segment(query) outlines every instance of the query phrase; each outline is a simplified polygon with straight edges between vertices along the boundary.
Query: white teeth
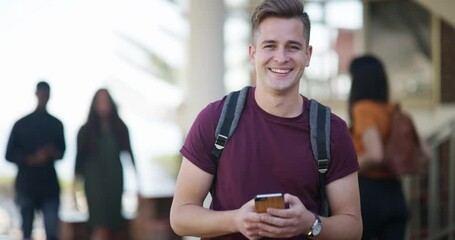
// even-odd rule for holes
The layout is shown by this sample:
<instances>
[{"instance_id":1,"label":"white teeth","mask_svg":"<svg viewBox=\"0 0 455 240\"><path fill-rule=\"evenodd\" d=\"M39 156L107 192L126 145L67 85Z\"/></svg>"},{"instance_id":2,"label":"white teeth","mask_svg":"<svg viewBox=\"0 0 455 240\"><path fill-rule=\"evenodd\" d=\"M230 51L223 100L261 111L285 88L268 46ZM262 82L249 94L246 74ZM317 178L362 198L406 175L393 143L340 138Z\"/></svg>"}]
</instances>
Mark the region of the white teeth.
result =
<instances>
[{"instance_id":1,"label":"white teeth","mask_svg":"<svg viewBox=\"0 0 455 240\"><path fill-rule=\"evenodd\" d=\"M288 70L280 69L271 68L272 73L273 72L282 74L289 73L290 72L289 68Z\"/></svg>"}]
</instances>

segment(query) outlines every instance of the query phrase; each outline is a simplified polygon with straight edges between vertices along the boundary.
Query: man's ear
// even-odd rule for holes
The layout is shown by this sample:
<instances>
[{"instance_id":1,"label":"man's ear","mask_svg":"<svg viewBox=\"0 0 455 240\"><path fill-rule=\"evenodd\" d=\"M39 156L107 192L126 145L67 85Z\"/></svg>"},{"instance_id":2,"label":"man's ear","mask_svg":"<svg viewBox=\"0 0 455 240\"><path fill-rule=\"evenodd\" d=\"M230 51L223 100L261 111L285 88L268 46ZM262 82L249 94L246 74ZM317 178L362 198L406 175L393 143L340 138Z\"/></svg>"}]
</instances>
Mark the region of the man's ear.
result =
<instances>
[{"instance_id":1,"label":"man's ear","mask_svg":"<svg viewBox=\"0 0 455 240\"><path fill-rule=\"evenodd\" d=\"M253 66L255 62L255 55L256 49L254 45L250 44L249 45L249 56L250 62Z\"/></svg>"},{"instance_id":2,"label":"man's ear","mask_svg":"<svg viewBox=\"0 0 455 240\"><path fill-rule=\"evenodd\" d=\"M312 55L312 51L313 49L311 45L309 45L306 50L306 62L305 66L308 67L310 64L311 57Z\"/></svg>"}]
</instances>

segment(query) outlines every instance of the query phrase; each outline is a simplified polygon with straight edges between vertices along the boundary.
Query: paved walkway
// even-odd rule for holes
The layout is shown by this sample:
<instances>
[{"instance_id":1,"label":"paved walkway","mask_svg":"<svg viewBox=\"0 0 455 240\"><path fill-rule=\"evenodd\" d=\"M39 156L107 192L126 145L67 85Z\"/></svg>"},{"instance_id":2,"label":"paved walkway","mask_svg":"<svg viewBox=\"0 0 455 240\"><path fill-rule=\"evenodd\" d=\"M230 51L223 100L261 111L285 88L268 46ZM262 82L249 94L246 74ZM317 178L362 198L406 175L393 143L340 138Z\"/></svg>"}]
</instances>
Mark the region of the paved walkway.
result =
<instances>
[{"instance_id":1,"label":"paved walkway","mask_svg":"<svg viewBox=\"0 0 455 240\"><path fill-rule=\"evenodd\" d=\"M17 206L14 202L10 193L9 195L7 191L0 191L0 240L18 240L22 239L22 234L20 228L20 215ZM33 240L45 240L45 234L43 226L42 218L38 213L35 218L33 234Z\"/></svg>"},{"instance_id":2,"label":"paved walkway","mask_svg":"<svg viewBox=\"0 0 455 240\"><path fill-rule=\"evenodd\" d=\"M19 229L19 214L17 209L12 199L4 195L0 195L0 240L7 239L15 240L16 239L20 239L21 233Z\"/></svg>"}]
</instances>

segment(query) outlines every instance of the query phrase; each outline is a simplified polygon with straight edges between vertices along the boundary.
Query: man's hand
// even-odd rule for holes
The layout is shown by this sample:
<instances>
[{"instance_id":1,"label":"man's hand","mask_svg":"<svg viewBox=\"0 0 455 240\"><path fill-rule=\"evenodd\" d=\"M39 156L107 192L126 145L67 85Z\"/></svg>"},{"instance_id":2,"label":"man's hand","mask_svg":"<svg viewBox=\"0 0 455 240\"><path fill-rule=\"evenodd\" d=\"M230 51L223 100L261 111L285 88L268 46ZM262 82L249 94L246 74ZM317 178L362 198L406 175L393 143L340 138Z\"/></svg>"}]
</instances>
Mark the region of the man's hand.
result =
<instances>
[{"instance_id":1,"label":"man's hand","mask_svg":"<svg viewBox=\"0 0 455 240\"><path fill-rule=\"evenodd\" d=\"M237 230L250 240L254 240L262 238L259 234L260 229L259 228L260 221L261 215L267 215L265 214L259 214L255 212L254 199L244 204L241 208L237 210L237 214L234 220L235 222L235 226Z\"/></svg>"},{"instance_id":2,"label":"man's hand","mask_svg":"<svg viewBox=\"0 0 455 240\"><path fill-rule=\"evenodd\" d=\"M275 209L269 208L266 214L260 216L261 223L259 225L259 234L261 237L282 238L287 238L299 235L304 234L309 230L311 226L314 221L314 216L311 212L307 210L298 197L289 194L285 194L284 197L285 199L285 203L289 205L289 209Z\"/></svg>"},{"instance_id":3,"label":"man's hand","mask_svg":"<svg viewBox=\"0 0 455 240\"><path fill-rule=\"evenodd\" d=\"M38 148L33 155L29 155L26 160L26 164L30 166L38 166L46 164L49 159L49 153L47 148Z\"/></svg>"},{"instance_id":4,"label":"man's hand","mask_svg":"<svg viewBox=\"0 0 455 240\"><path fill-rule=\"evenodd\" d=\"M53 144L50 144L46 145L43 149L47 152L48 158L52 159L53 160L59 158L60 152L55 148Z\"/></svg>"}]
</instances>

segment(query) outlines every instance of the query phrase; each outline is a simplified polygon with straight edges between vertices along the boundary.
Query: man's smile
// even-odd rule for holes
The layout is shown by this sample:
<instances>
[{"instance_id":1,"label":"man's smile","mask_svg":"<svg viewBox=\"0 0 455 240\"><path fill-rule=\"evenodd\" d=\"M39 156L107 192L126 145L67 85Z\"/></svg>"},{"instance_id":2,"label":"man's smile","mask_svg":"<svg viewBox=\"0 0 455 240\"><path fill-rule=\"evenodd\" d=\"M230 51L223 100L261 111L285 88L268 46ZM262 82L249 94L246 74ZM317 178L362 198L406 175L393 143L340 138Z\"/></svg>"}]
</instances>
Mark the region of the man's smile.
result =
<instances>
[{"instance_id":1,"label":"man's smile","mask_svg":"<svg viewBox=\"0 0 455 240\"><path fill-rule=\"evenodd\" d=\"M291 72L292 69L283 69L273 68L269 68L272 72L280 74L286 74L290 72Z\"/></svg>"}]
</instances>

